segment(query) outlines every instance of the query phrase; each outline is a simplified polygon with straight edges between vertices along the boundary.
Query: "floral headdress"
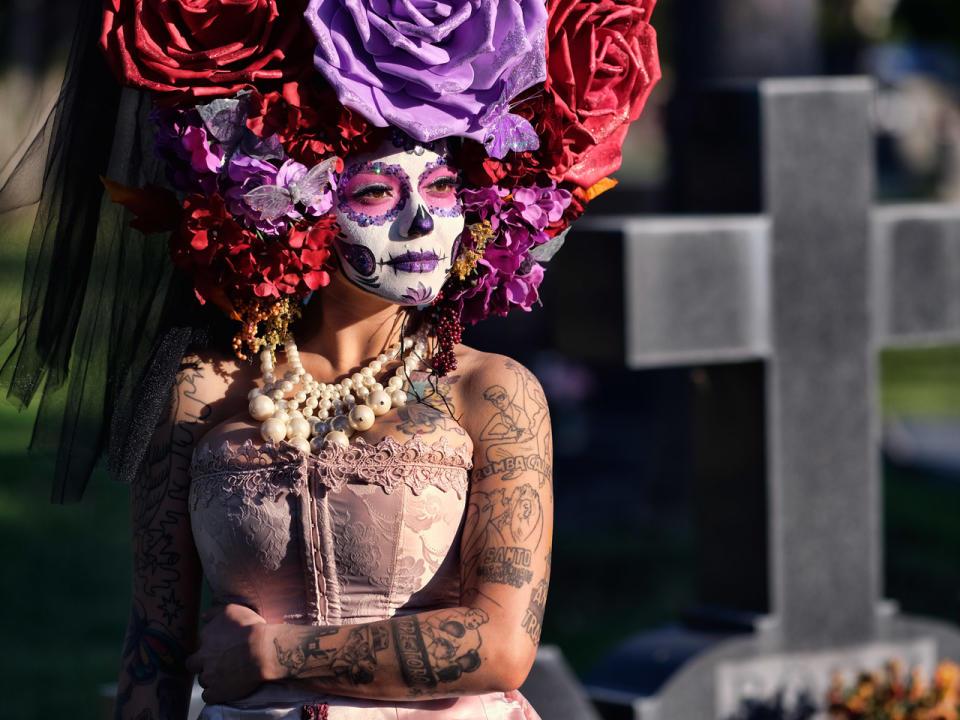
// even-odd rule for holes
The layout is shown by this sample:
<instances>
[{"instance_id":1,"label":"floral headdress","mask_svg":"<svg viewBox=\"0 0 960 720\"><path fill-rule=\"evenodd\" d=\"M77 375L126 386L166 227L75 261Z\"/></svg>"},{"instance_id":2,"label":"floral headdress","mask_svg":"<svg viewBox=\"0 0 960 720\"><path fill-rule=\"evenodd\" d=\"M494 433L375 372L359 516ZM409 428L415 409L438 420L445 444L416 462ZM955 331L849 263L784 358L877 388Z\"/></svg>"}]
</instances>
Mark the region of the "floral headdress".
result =
<instances>
[{"instance_id":1,"label":"floral headdress","mask_svg":"<svg viewBox=\"0 0 960 720\"><path fill-rule=\"evenodd\" d=\"M155 188L131 189L106 181L113 198L136 211L143 230L171 229L170 249L175 264L191 273L198 299L215 303L242 324L234 344L238 354L282 341L299 300L329 283L331 244L338 230L331 213L332 193L344 156L374 148L389 136L397 143L428 143L443 138L462 138L451 146L462 179L461 200L467 221L452 274L430 312L441 343L434 367L441 374L455 365L451 348L461 325L536 304L545 264L561 244L564 231L594 197L612 186L628 124L639 116L659 73L655 34L649 23L655 0L483 0L422 4L354 0L106 0L100 44L115 74L128 86L153 91L156 153L164 160L175 195Z\"/></svg>"}]
</instances>

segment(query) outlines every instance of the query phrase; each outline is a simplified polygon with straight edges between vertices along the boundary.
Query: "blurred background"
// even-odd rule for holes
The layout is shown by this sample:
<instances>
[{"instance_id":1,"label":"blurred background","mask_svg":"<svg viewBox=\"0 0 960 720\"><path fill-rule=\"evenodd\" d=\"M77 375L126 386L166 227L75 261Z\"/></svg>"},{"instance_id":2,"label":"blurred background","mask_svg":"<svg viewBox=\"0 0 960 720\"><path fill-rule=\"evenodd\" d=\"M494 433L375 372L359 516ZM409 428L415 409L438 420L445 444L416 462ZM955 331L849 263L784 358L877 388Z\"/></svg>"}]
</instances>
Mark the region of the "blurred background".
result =
<instances>
[{"instance_id":1,"label":"blurred background","mask_svg":"<svg viewBox=\"0 0 960 720\"><path fill-rule=\"evenodd\" d=\"M700 368L631 371L617 354L620 338L596 353L573 337L558 349L552 339L564 320L557 309L574 289L550 281L570 275L561 252L545 278L543 309L469 330L465 342L514 355L534 371L548 392L555 429L557 520L552 584L542 640L560 646L576 673L588 679L609 653L635 633L673 621L689 609L697 597L698 508L693 497L697 459L692 451L704 426L696 411L710 392L738 392L743 403L762 403L754 388L737 384L759 371L759 363L730 368L726 391L723 371ZM877 202L960 201L960 4L941 0L662 0L654 13L665 76L629 136L618 186L591 205L589 214L757 213L757 194L737 187L738 167L729 167L730 187L701 187L696 180L702 168L723 158L695 140L693 128L710 122L697 114L696 92L720 78L726 83L783 75L871 75L879 86L874 109ZM0 545L4 550L0 570L0 718L99 717L98 686L115 678L126 621L129 583L127 489L98 472L80 506L50 505L50 461L27 454L34 409L18 412L0 404ZM908 611L958 622L960 608L960 346L882 352L878 377L883 430L884 592ZM0 186L18 158L18 147L47 112L56 94L73 23L71 0L5 0L0 10ZM12 303L20 281L0 246L0 299ZM610 253L609 276L621 276L620 256ZM744 523L763 516L762 508L743 507ZM622 313L594 302L591 313ZM753 608L767 601L761 597L744 601ZM738 583L738 569L728 568L731 583ZM762 448L749 456L763 460Z\"/></svg>"}]
</instances>

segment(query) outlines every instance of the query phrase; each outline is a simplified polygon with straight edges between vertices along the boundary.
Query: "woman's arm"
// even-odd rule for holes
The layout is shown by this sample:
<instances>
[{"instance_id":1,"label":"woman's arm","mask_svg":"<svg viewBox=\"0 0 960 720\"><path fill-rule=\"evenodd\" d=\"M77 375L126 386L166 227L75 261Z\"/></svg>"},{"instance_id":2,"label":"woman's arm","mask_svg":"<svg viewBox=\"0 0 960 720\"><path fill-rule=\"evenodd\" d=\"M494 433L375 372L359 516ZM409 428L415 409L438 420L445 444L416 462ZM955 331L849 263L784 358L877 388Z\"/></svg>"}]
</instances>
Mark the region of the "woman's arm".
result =
<instances>
[{"instance_id":1,"label":"woman's arm","mask_svg":"<svg viewBox=\"0 0 960 720\"><path fill-rule=\"evenodd\" d=\"M201 650L187 662L190 669L199 673L207 702L224 702L246 696L264 681L301 681L314 690L344 695L393 700L446 697L517 688L524 680L536 655L548 579L552 512L550 427L546 404L539 383L525 368L504 358L488 356L486 364L466 381L461 421L475 442L475 464L461 549L462 606L425 612L371 623L337 627L315 627L264 623L257 613L233 604L216 613L201 633Z\"/></svg>"},{"instance_id":2,"label":"woman's arm","mask_svg":"<svg viewBox=\"0 0 960 720\"><path fill-rule=\"evenodd\" d=\"M143 466L132 488L133 580L131 617L124 644L115 715L117 719L162 720L186 718L192 679L184 666L184 660L195 644L199 601L200 571L189 524L188 507L188 470L193 446L211 422L211 407L204 394L204 383L211 371L194 358L185 362L175 379L170 398L152 437Z\"/></svg>"}]
</instances>

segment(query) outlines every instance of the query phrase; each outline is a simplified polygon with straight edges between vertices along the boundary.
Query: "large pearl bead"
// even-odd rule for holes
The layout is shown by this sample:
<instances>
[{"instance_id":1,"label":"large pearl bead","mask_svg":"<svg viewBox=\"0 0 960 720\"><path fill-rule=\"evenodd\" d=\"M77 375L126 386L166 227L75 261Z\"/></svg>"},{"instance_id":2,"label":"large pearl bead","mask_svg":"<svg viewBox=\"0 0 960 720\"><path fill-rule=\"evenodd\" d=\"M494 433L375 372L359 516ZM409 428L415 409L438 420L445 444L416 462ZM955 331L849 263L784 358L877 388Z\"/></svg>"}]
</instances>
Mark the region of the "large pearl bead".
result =
<instances>
[{"instance_id":1,"label":"large pearl bead","mask_svg":"<svg viewBox=\"0 0 960 720\"><path fill-rule=\"evenodd\" d=\"M286 422L276 417L270 417L262 423L260 429L261 435L265 441L269 442L278 443L285 439L287 431Z\"/></svg>"},{"instance_id":2,"label":"large pearl bead","mask_svg":"<svg viewBox=\"0 0 960 720\"><path fill-rule=\"evenodd\" d=\"M389 395L382 390L376 390L371 392L367 399L367 404L373 411L375 415L379 416L383 415L389 411L391 407L391 400Z\"/></svg>"},{"instance_id":3,"label":"large pearl bead","mask_svg":"<svg viewBox=\"0 0 960 720\"><path fill-rule=\"evenodd\" d=\"M345 447L349 447L349 439L347 435L341 431L333 430L324 437L324 441Z\"/></svg>"},{"instance_id":4,"label":"large pearl bead","mask_svg":"<svg viewBox=\"0 0 960 720\"><path fill-rule=\"evenodd\" d=\"M389 394L390 399L393 407L403 407L406 403L407 395L405 391L398 389L396 390L392 390Z\"/></svg>"},{"instance_id":5,"label":"large pearl bead","mask_svg":"<svg viewBox=\"0 0 960 720\"><path fill-rule=\"evenodd\" d=\"M287 424L287 434L288 438L305 438L309 436L311 428L309 422L301 414L292 415Z\"/></svg>"},{"instance_id":6,"label":"large pearl bead","mask_svg":"<svg viewBox=\"0 0 960 720\"><path fill-rule=\"evenodd\" d=\"M360 404L353 408L349 415L349 422L351 427L356 431L365 431L371 428L374 424L376 415L370 407L364 404Z\"/></svg>"},{"instance_id":7,"label":"large pearl bead","mask_svg":"<svg viewBox=\"0 0 960 720\"><path fill-rule=\"evenodd\" d=\"M297 436L290 438L288 442L303 454L310 454L311 448L311 444L304 437Z\"/></svg>"},{"instance_id":8,"label":"large pearl bead","mask_svg":"<svg viewBox=\"0 0 960 720\"><path fill-rule=\"evenodd\" d=\"M270 397L261 394L256 396L250 400L248 408L251 416L255 421L263 422L272 416L275 410L275 405L273 401Z\"/></svg>"}]
</instances>

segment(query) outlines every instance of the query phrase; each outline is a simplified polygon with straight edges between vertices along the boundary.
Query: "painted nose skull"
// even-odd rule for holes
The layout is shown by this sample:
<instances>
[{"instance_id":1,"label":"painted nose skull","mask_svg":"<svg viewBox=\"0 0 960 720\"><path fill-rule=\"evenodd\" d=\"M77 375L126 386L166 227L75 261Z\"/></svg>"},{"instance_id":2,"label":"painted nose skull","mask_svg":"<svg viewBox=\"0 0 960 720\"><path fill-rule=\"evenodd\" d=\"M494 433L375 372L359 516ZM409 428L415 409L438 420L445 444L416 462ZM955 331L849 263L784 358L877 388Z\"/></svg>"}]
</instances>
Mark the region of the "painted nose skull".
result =
<instances>
[{"instance_id":1,"label":"painted nose skull","mask_svg":"<svg viewBox=\"0 0 960 720\"><path fill-rule=\"evenodd\" d=\"M435 298L446 280L456 255L460 235L464 228L464 216L456 195L456 172L450 168L445 147L437 146L440 152L426 148L422 153L408 152L386 139L377 150L347 159L336 189L335 216L342 232L334 244L342 270L348 279L361 289L400 305L426 305Z\"/></svg>"},{"instance_id":2,"label":"painted nose skull","mask_svg":"<svg viewBox=\"0 0 960 720\"><path fill-rule=\"evenodd\" d=\"M431 233L434 229L434 222L424 206L419 204L416 212L406 233L406 239L412 239L422 237Z\"/></svg>"}]
</instances>

